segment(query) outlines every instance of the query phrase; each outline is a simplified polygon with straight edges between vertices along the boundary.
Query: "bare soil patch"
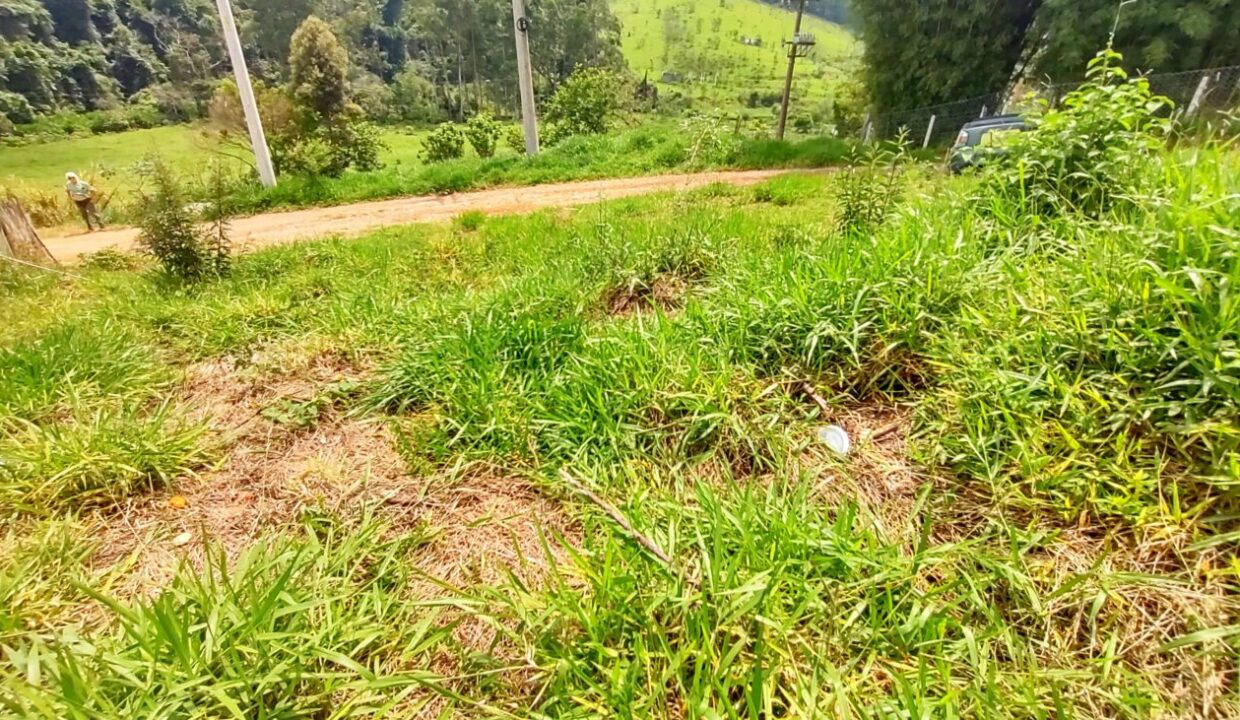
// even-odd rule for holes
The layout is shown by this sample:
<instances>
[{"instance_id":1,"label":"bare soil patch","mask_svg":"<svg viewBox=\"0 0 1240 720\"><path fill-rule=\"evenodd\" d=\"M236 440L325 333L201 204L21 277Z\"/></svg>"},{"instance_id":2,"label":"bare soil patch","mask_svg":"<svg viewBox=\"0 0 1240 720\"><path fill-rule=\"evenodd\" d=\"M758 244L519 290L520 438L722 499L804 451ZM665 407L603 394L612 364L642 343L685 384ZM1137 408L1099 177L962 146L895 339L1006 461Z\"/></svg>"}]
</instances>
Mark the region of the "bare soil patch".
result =
<instances>
[{"instance_id":1,"label":"bare soil patch","mask_svg":"<svg viewBox=\"0 0 1240 720\"><path fill-rule=\"evenodd\" d=\"M553 548L555 533L579 538L579 532L557 504L527 481L491 468L467 468L438 476L414 477L398 453L386 419L352 417L328 404L309 428L274 421L263 412L281 402L311 400L326 387L361 378L365 374L337 354L314 355L292 372L274 375L225 359L189 367L182 395L192 414L208 423L225 448L218 466L196 478L185 478L169 490L138 497L101 519L101 549L92 561L98 570L113 569L121 574L118 590L127 595L153 594L168 584L182 559L201 567L205 540L221 545L230 559L275 529L294 525L308 509L352 517L371 507L397 528L423 527L436 534L411 560L428 576L455 586L497 581L509 569L533 580L545 570L547 561L539 533L545 532ZM437 583L429 580L418 590L439 593Z\"/></svg>"},{"instance_id":2,"label":"bare soil patch","mask_svg":"<svg viewBox=\"0 0 1240 720\"><path fill-rule=\"evenodd\" d=\"M450 221L465 212L478 211L489 215L527 213L546 208L578 206L606 200L672 190L683 191L718 183L740 186L749 186L787 172L783 170L758 170L665 175L586 181L517 188L505 188L458 194L402 198L333 207L277 212L237 219L231 223L233 241L240 249L250 249L333 235L354 237L379 228L410 223ZM137 229L127 228L47 240L48 249L60 262L75 262L83 256L107 248L132 251L138 236Z\"/></svg>"}]
</instances>

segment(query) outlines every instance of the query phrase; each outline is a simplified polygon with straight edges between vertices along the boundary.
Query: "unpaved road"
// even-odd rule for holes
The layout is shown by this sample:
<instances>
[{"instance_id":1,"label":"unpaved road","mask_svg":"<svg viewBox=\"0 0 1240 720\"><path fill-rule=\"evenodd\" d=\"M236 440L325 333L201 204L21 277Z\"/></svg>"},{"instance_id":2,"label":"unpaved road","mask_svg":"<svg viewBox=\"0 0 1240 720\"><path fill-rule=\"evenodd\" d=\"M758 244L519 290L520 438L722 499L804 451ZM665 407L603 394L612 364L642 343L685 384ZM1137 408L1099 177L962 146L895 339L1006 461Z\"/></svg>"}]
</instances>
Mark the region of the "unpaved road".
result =
<instances>
[{"instance_id":1,"label":"unpaved road","mask_svg":"<svg viewBox=\"0 0 1240 720\"><path fill-rule=\"evenodd\" d=\"M382 227L413 223L446 221L466 211L479 211L489 214L510 214L531 212L550 207L567 207L661 191L682 191L717 183L748 186L787 172L783 170L761 170L651 176L488 190L450 195L403 198L332 207L279 212L234 219L231 224L233 244L242 250L325 236L356 236ZM52 254L61 262L72 263L84 255L109 247L132 251L139 235L136 229L126 228L58 238L49 238L45 242Z\"/></svg>"}]
</instances>

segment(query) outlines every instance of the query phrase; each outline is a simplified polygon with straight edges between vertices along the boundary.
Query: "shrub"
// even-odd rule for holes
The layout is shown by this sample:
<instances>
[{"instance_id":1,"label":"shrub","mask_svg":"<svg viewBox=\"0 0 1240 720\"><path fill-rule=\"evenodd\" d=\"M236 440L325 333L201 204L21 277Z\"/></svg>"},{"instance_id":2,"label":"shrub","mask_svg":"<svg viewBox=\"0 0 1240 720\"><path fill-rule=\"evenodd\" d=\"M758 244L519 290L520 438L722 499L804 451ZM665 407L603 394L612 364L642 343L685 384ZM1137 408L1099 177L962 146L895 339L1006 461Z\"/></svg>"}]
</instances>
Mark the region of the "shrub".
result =
<instances>
[{"instance_id":1,"label":"shrub","mask_svg":"<svg viewBox=\"0 0 1240 720\"><path fill-rule=\"evenodd\" d=\"M277 172L287 169L289 155L294 152L299 137L297 108L287 93L280 89L268 87L256 82L254 89L260 117L267 135L268 142ZM212 131L220 143L243 152L251 151L247 127L238 89L234 81L230 79L218 82L208 105L208 117Z\"/></svg>"},{"instance_id":2,"label":"shrub","mask_svg":"<svg viewBox=\"0 0 1240 720\"><path fill-rule=\"evenodd\" d=\"M4 113L0 112L0 137L12 136L16 132L16 128L14 124Z\"/></svg>"},{"instance_id":3,"label":"shrub","mask_svg":"<svg viewBox=\"0 0 1240 720\"><path fill-rule=\"evenodd\" d=\"M615 71L603 68L581 68L574 72L559 89L549 105L547 119L557 127L552 138L560 138L578 135L607 133L619 112L625 108L621 98L632 97L626 89L626 79Z\"/></svg>"},{"instance_id":4,"label":"shrub","mask_svg":"<svg viewBox=\"0 0 1240 720\"><path fill-rule=\"evenodd\" d=\"M391 85L396 114L405 122L431 124L445 120L445 114L439 104L435 86L431 81L422 76L414 66L410 65L395 77Z\"/></svg>"},{"instance_id":5,"label":"shrub","mask_svg":"<svg viewBox=\"0 0 1240 720\"><path fill-rule=\"evenodd\" d=\"M525 139L524 128L519 125L510 125L504 128L503 133L504 141L507 146L518 153L524 153L526 149L525 144Z\"/></svg>"},{"instance_id":6,"label":"shrub","mask_svg":"<svg viewBox=\"0 0 1240 720\"><path fill-rule=\"evenodd\" d=\"M382 79L372 73L361 73L363 74L351 83L350 88L353 101L359 106L366 118L376 122L385 123L400 119L393 89L386 84Z\"/></svg>"},{"instance_id":7,"label":"shrub","mask_svg":"<svg viewBox=\"0 0 1240 720\"><path fill-rule=\"evenodd\" d=\"M227 272L229 250L226 235L226 226L220 222L215 225L211 234L200 230L188 207L187 196L180 181L163 160L155 160L148 171L149 179L153 188L150 193L143 193L137 211L137 223L140 229L139 246L156 259L167 274L182 281L190 282ZM214 215L222 219L222 211L218 205Z\"/></svg>"},{"instance_id":8,"label":"shrub","mask_svg":"<svg viewBox=\"0 0 1240 720\"><path fill-rule=\"evenodd\" d=\"M1041 100L1030 118L1034 131L1015 136L992 165L985 187L991 194L1021 203L1027 211L1041 214L1074 211L1095 217L1114 205L1132 203L1148 178L1147 170L1163 145L1170 123L1157 114L1170 106L1171 100L1153 95L1146 78L1130 78L1120 65L1123 56L1112 50L1103 50L1089 64L1086 83L1066 97L1058 109Z\"/></svg>"},{"instance_id":9,"label":"shrub","mask_svg":"<svg viewBox=\"0 0 1240 720\"><path fill-rule=\"evenodd\" d=\"M500 134L501 125L488 114L480 113L472 117L465 126L464 132L470 144L480 158L489 158L494 155Z\"/></svg>"},{"instance_id":10,"label":"shrub","mask_svg":"<svg viewBox=\"0 0 1240 720\"><path fill-rule=\"evenodd\" d=\"M194 92L177 84L166 83L149 87L139 92L129 99L130 105L144 105L153 106L158 112L163 120L174 122L186 122L200 117L200 106ZM209 90L205 96L211 96Z\"/></svg>"},{"instance_id":11,"label":"shrub","mask_svg":"<svg viewBox=\"0 0 1240 720\"><path fill-rule=\"evenodd\" d=\"M141 102L135 104L131 104L124 110L123 117L126 125L131 128L152 128L163 124L164 119L159 109L153 103Z\"/></svg>"},{"instance_id":12,"label":"shrub","mask_svg":"<svg viewBox=\"0 0 1240 720\"><path fill-rule=\"evenodd\" d=\"M122 132L129 129L129 124L124 114L114 111L106 111L102 112L92 113L89 120L89 127L90 131L96 134L104 134L109 133Z\"/></svg>"},{"instance_id":13,"label":"shrub","mask_svg":"<svg viewBox=\"0 0 1240 720\"><path fill-rule=\"evenodd\" d=\"M0 113L6 116L14 124L34 123L35 117L34 109L26 98L19 94L6 91L0 91Z\"/></svg>"},{"instance_id":14,"label":"shrub","mask_svg":"<svg viewBox=\"0 0 1240 720\"><path fill-rule=\"evenodd\" d=\"M423 153L424 160L429 163L435 163L460 158L464 156L465 136L455 124L440 124L427 137L424 142Z\"/></svg>"}]
</instances>

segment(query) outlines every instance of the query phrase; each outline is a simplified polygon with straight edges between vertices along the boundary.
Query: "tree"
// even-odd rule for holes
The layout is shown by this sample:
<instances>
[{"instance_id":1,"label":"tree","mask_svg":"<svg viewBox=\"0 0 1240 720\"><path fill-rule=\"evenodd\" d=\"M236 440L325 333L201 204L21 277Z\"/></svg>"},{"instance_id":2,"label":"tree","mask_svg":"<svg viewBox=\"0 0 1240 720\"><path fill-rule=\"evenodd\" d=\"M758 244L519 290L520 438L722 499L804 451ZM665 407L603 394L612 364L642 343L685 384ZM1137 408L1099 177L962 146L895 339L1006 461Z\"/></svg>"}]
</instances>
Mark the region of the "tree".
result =
<instances>
[{"instance_id":1,"label":"tree","mask_svg":"<svg viewBox=\"0 0 1240 720\"><path fill-rule=\"evenodd\" d=\"M315 0L242 0L239 4L246 18L244 29L245 35L253 45L260 57L282 64L289 55L291 37L300 24L316 10Z\"/></svg>"},{"instance_id":2,"label":"tree","mask_svg":"<svg viewBox=\"0 0 1240 720\"><path fill-rule=\"evenodd\" d=\"M288 149L286 164L305 174L338 176L348 168L371 169L378 167L378 152L380 145L376 131L365 119L361 108L350 102L348 81L349 67L347 54L327 24L314 15L302 23L292 37L289 62L289 94L296 105L298 118L286 137L277 139Z\"/></svg>"},{"instance_id":3,"label":"tree","mask_svg":"<svg viewBox=\"0 0 1240 720\"><path fill-rule=\"evenodd\" d=\"M290 88L294 98L325 120L330 120L342 114L345 110L348 88L348 56L327 24L316 16L310 16L298 28L292 37L289 58Z\"/></svg>"},{"instance_id":4,"label":"tree","mask_svg":"<svg viewBox=\"0 0 1240 720\"><path fill-rule=\"evenodd\" d=\"M99 38L92 20L92 8L89 0L42 0L53 21L56 37L63 42L72 45L98 42Z\"/></svg>"},{"instance_id":5,"label":"tree","mask_svg":"<svg viewBox=\"0 0 1240 720\"><path fill-rule=\"evenodd\" d=\"M619 70L625 67L619 44L620 26L606 0L540 0L530 8L532 55L532 66L553 91L580 67L601 67Z\"/></svg>"},{"instance_id":6,"label":"tree","mask_svg":"<svg viewBox=\"0 0 1240 720\"><path fill-rule=\"evenodd\" d=\"M1106 43L1112 28L1116 29L1114 49L1122 53L1126 67L1161 73L1240 64L1240 0L1147 0L1124 6L1117 15L1116 0L1043 0L1035 28L1036 36L1043 38L1033 63L1034 75L1058 81L1080 79L1088 61Z\"/></svg>"},{"instance_id":7,"label":"tree","mask_svg":"<svg viewBox=\"0 0 1240 720\"><path fill-rule=\"evenodd\" d=\"M865 0L852 5L865 45L866 78L872 100L880 112L931 105L1005 90L1025 51L1027 35L1040 0L920 0Z\"/></svg>"},{"instance_id":8,"label":"tree","mask_svg":"<svg viewBox=\"0 0 1240 720\"><path fill-rule=\"evenodd\" d=\"M615 117L625 106L627 98L632 97L632 89L624 76L604 68L582 68L573 74L561 87L547 108L547 119L556 124L553 137L606 133Z\"/></svg>"}]
</instances>

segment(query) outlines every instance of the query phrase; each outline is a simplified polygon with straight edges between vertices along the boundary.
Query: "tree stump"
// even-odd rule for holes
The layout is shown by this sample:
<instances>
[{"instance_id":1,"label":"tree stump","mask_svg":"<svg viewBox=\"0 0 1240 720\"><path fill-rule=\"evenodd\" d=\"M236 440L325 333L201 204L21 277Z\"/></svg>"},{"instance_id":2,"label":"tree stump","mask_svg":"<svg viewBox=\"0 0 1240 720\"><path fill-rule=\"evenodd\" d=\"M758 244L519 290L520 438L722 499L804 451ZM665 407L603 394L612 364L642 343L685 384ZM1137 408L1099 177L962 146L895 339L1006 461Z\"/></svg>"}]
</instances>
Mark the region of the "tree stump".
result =
<instances>
[{"instance_id":1,"label":"tree stump","mask_svg":"<svg viewBox=\"0 0 1240 720\"><path fill-rule=\"evenodd\" d=\"M56 260L40 239L32 222L18 200L14 198L0 199L0 255L31 263L56 265Z\"/></svg>"}]
</instances>

